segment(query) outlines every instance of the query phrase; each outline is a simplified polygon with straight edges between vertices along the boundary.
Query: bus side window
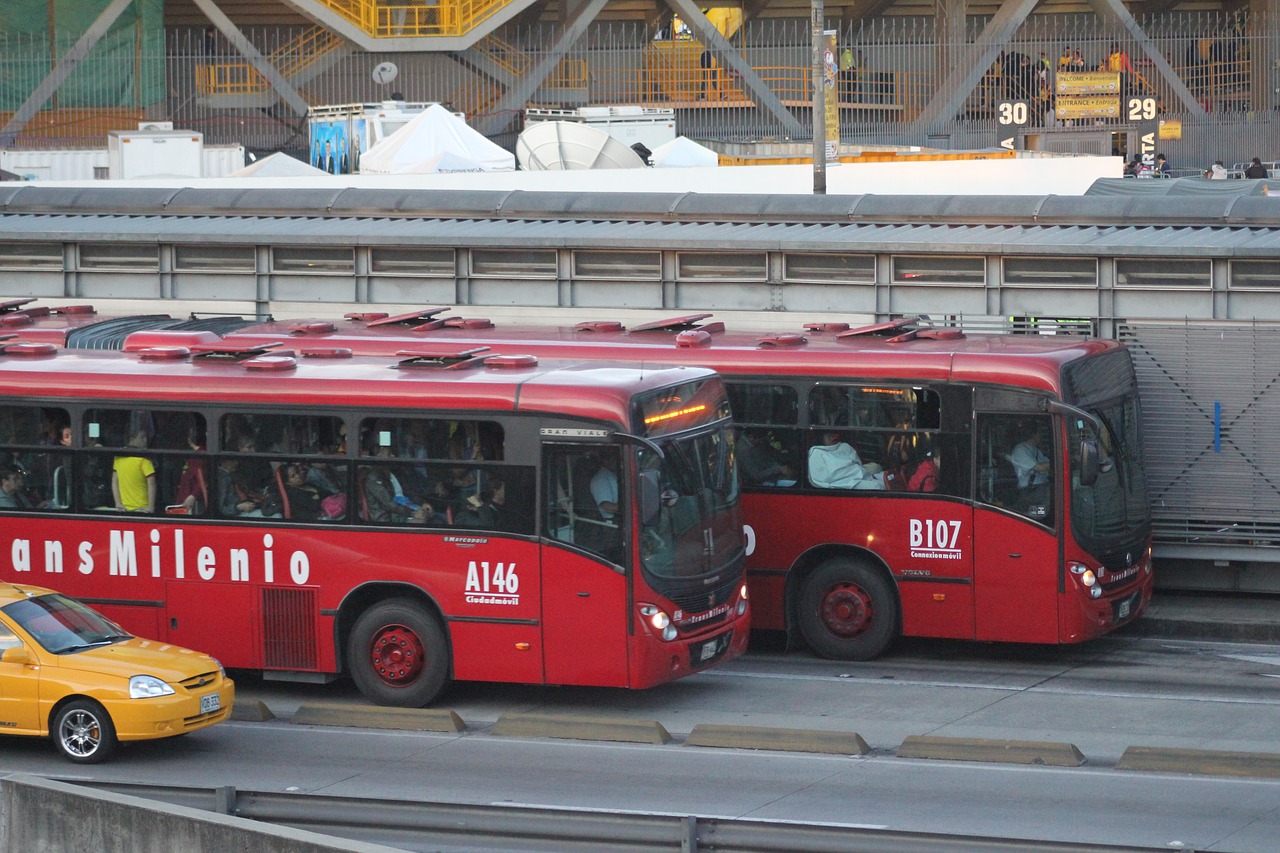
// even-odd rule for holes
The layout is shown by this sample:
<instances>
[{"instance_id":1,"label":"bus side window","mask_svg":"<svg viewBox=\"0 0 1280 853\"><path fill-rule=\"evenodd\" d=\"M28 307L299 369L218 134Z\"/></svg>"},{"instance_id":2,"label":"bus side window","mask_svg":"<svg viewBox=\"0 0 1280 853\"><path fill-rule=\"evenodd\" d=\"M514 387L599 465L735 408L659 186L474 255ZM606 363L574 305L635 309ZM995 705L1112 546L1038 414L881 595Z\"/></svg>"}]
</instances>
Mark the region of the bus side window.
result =
<instances>
[{"instance_id":1,"label":"bus side window","mask_svg":"<svg viewBox=\"0 0 1280 853\"><path fill-rule=\"evenodd\" d=\"M626 515L618 480L619 450L612 446L548 445L545 449L548 493L546 505L548 509L546 528L548 537L579 546L615 562L622 562L622 538L617 519Z\"/></svg>"}]
</instances>

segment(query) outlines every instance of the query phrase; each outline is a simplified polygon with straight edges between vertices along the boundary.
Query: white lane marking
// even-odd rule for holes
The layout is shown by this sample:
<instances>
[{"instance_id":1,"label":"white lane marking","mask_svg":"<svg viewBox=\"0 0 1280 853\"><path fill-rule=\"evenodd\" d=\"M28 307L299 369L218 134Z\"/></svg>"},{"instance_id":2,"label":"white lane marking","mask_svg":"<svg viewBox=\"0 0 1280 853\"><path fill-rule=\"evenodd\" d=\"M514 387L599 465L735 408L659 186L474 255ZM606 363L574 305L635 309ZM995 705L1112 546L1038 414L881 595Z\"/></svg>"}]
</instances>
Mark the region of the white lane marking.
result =
<instances>
[{"instance_id":1,"label":"white lane marking","mask_svg":"<svg viewBox=\"0 0 1280 853\"><path fill-rule=\"evenodd\" d=\"M1256 663L1272 666L1280 666L1280 655L1257 655L1235 654L1224 654L1223 657L1247 662Z\"/></svg>"}]
</instances>

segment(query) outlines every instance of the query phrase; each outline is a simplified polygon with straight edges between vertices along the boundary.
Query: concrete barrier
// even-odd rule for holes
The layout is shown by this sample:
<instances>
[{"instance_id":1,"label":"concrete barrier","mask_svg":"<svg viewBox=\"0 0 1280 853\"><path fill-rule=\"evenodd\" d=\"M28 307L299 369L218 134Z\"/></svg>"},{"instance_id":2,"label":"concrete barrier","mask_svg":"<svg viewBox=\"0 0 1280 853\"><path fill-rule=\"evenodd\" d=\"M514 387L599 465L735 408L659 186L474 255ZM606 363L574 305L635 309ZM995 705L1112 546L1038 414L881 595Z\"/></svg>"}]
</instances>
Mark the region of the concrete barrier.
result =
<instances>
[{"instance_id":1,"label":"concrete barrier","mask_svg":"<svg viewBox=\"0 0 1280 853\"><path fill-rule=\"evenodd\" d=\"M773 750L849 755L865 755L871 750L859 733L849 732L706 724L700 724L695 726L684 743L689 746Z\"/></svg>"},{"instance_id":2,"label":"concrete barrier","mask_svg":"<svg viewBox=\"0 0 1280 853\"><path fill-rule=\"evenodd\" d=\"M503 714L491 729L491 734L503 736L555 738L656 744L660 745L671 742L671 736L659 722L638 720L525 714Z\"/></svg>"},{"instance_id":3,"label":"concrete barrier","mask_svg":"<svg viewBox=\"0 0 1280 853\"><path fill-rule=\"evenodd\" d=\"M260 700L252 701L243 701L237 700L233 706L230 719L238 721L255 722L263 722L275 719L274 715L266 704Z\"/></svg>"},{"instance_id":4,"label":"concrete barrier","mask_svg":"<svg viewBox=\"0 0 1280 853\"><path fill-rule=\"evenodd\" d=\"M1085 758L1078 748L1071 744L1063 743L953 738L925 736L908 736L896 752L899 757L931 759L1060 766L1079 766L1085 764Z\"/></svg>"},{"instance_id":5,"label":"concrete barrier","mask_svg":"<svg viewBox=\"0 0 1280 853\"><path fill-rule=\"evenodd\" d=\"M19 774L0 779L0 853L35 853L39 851L93 851L97 853L173 853L177 851L253 851L257 853L403 853L398 848L328 837L307 831L269 825L258 822Z\"/></svg>"},{"instance_id":6,"label":"concrete barrier","mask_svg":"<svg viewBox=\"0 0 1280 853\"><path fill-rule=\"evenodd\" d=\"M1117 764L1117 769L1240 777L1280 778L1280 755L1272 753L1254 753L1151 747L1128 747Z\"/></svg>"},{"instance_id":7,"label":"concrete barrier","mask_svg":"<svg viewBox=\"0 0 1280 853\"><path fill-rule=\"evenodd\" d=\"M443 709L414 709L373 706L326 705L302 705L293 715L291 722L298 725L316 725L459 733L466 730L466 724L455 711Z\"/></svg>"}]
</instances>

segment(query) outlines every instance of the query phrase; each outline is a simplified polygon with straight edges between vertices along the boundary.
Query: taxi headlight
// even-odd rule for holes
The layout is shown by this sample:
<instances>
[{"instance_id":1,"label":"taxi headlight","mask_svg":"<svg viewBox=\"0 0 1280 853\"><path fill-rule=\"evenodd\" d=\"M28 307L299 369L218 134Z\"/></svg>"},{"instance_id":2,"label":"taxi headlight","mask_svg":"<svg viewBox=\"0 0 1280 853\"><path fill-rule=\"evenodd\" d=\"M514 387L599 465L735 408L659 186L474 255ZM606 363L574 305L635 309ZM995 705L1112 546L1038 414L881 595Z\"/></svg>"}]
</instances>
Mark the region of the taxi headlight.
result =
<instances>
[{"instance_id":1,"label":"taxi headlight","mask_svg":"<svg viewBox=\"0 0 1280 853\"><path fill-rule=\"evenodd\" d=\"M152 698L175 694L174 689L161 679L148 675L137 675L130 678L129 685L129 693L131 699Z\"/></svg>"}]
</instances>

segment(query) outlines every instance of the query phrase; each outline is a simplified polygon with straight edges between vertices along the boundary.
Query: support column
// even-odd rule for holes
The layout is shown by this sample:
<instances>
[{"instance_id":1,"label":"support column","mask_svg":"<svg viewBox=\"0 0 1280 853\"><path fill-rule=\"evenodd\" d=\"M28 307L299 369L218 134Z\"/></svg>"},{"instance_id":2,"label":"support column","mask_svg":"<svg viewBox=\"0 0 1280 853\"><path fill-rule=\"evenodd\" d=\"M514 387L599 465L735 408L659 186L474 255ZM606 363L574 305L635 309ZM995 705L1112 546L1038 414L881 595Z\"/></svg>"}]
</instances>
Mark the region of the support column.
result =
<instances>
[{"instance_id":1,"label":"support column","mask_svg":"<svg viewBox=\"0 0 1280 853\"><path fill-rule=\"evenodd\" d=\"M967 7L966 0L936 0L934 17L936 42L934 57L934 80L944 81L954 68L954 62L959 56L966 37L965 22Z\"/></svg>"},{"instance_id":2,"label":"support column","mask_svg":"<svg viewBox=\"0 0 1280 853\"><path fill-rule=\"evenodd\" d=\"M1249 15L1246 35L1250 61L1250 79L1251 109L1256 112L1268 112L1280 101L1280 97L1275 90L1280 87L1280 47L1276 44L1280 36L1274 28L1280 24L1280 4L1275 0L1250 0L1248 9Z\"/></svg>"},{"instance_id":3,"label":"support column","mask_svg":"<svg viewBox=\"0 0 1280 853\"><path fill-rule=\"evenodd\" d=\"M1186 111L1195 116L1205 116L1205 110L1173 68L1158 46L1151 40L1124 6L1121 0L1089 0L1089 4L1100 17L1112 17L1133 38L1136 44L1153 64L1161 76L1169 86Z\"/></svg>"}]
</instances>

